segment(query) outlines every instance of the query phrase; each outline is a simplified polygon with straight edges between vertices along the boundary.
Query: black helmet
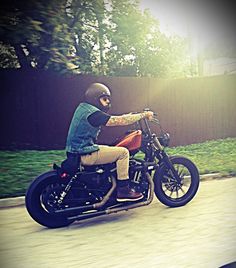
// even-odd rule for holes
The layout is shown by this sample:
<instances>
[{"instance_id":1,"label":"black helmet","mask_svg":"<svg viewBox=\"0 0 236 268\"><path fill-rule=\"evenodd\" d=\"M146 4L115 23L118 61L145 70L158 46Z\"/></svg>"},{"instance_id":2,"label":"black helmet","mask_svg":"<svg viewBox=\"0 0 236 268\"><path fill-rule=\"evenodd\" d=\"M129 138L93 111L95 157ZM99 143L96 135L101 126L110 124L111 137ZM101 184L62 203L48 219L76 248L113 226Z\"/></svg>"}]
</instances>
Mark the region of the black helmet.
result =
<instances>
[{"instance_id":1,"label":"black helmet","mask_svg":"<svg viewBox=\"0 0 236 268\"><path fill-rule=\"evenodd\" d=\"M98 108L103 111L107 112L111 105L109 104L110 105L106 107L101 104L100 99L102 97L111 97L111 93L107 86L103 85L105 84L97 83L92 83L88 88L85 93L85 101L90 104L97 107Z\"/></svg>"}]
</instances>

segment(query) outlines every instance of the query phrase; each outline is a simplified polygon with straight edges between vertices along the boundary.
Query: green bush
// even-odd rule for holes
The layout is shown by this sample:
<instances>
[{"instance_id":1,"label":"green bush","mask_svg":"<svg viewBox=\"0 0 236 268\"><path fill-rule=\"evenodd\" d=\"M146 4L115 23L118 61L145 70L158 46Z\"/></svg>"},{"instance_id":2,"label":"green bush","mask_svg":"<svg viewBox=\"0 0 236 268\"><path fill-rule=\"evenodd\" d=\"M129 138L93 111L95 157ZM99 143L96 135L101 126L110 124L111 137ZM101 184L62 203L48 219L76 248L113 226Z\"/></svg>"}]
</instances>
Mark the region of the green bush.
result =
<instances>
[{"instance_id":1,"label":"green bush","mask_svg":"<svg viewBox=\"0 0 236 268\"><path fill-rule=\"evenodd\" d=\"M28 151L0 151L0 198L24 195L29 183L38 175L51 169L53 164L56 163L60 164L65 157L65 151L62 150L58 151ZM185 146L181 146L173 148L167 148L167 153L170 155L181 155L190 158L198 167L200 174L213 173L220 173L223 175L236 175L236 138L226 138L228 139L223 139Z\"/></svg>"}]
</instances>

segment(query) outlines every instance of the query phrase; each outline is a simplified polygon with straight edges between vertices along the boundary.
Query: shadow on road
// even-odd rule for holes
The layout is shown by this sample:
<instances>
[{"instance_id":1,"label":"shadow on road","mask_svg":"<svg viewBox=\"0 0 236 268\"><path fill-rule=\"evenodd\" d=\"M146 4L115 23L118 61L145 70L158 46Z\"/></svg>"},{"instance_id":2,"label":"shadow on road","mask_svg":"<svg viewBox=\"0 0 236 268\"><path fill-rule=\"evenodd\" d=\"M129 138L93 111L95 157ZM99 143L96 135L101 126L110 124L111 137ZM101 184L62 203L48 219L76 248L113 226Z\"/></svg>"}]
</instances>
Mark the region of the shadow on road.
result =
<instances>
[{"instance_id":1,"label":"shadow on road","mask_svg":"<svg viewBox=\"0 0 236 268\"><path fill-rule=\"evenodd\" d=\"M55 229L51 229L46 227L41 227L41 225L39 229L37 229L37 232L45 232L55 230L63 230L74 229L79 228L79 229L92 227L97 226L102 224L103 225L109 224L113 222L118 222L130 220L132 218L132 214L135 214L135 212L133 212L129 211L129 212L113 214L109 215L105 215L94 218L84 220L76 221L74 223L67 227L59 228Z\"/></svg>"}]
</instances>

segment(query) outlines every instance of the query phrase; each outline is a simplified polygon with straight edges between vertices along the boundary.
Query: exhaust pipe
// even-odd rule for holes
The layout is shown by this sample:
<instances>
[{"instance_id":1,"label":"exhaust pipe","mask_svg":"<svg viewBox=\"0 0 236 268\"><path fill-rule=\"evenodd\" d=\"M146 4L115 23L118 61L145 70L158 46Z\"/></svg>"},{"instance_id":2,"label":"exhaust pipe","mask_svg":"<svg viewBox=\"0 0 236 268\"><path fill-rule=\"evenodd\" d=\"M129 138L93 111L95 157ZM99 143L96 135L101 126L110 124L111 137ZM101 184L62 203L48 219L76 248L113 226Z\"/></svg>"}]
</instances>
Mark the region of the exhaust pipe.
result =
<instances>
[{"instance_id":1,"label":"exhaust pipe","mask_svg":"<svg viewBox=\"0 0 236 268\"><path fill-rule=\"evenodd\" d=\"M148 172L146 172L146 174L148 181L150 185L149 191L149 195L148 199L144 201L115 208L113 208L107 209L103 211L99 211L87 213L80 215L68 217L68 220L81 220L95 217L113 213L116 213L120 211L127 210L139 207L148 205L153 201L154 193L154 183L152 179L152 178ZM93 206L96 205L95 203ZM99 204L101 203L96 203ZM82 206L81 208L83 208Z\"/></svg>"}]
</instances>

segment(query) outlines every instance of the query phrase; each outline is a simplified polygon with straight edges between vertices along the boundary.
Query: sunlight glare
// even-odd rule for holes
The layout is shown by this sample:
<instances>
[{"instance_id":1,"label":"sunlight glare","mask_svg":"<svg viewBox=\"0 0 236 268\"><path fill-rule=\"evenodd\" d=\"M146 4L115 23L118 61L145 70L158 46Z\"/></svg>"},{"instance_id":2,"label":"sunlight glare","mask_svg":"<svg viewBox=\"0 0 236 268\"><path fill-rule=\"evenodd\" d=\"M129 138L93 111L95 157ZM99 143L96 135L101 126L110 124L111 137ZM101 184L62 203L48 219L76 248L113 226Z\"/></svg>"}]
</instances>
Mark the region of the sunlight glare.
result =
<instances>
[{"instance_id":1,"label":"sunlight glare","mask_svg":"<svg viewBox=\"0 0 236 268\"><path fill-rule=\"evenodd\" d=\"M207 46L228 38L228 36L222 38L222 35L225 35L228 29L226 26L227 14L222 14L221 8L219 6L215 7L210 1L203 2L180 0L140 0L140 6L141 10L148 9L153 16L159 20L161 32L168 36L178 35L179 36L188 38L191 44L190 53L193 57L199 55Z\"/></svg>"}]
</instances>

